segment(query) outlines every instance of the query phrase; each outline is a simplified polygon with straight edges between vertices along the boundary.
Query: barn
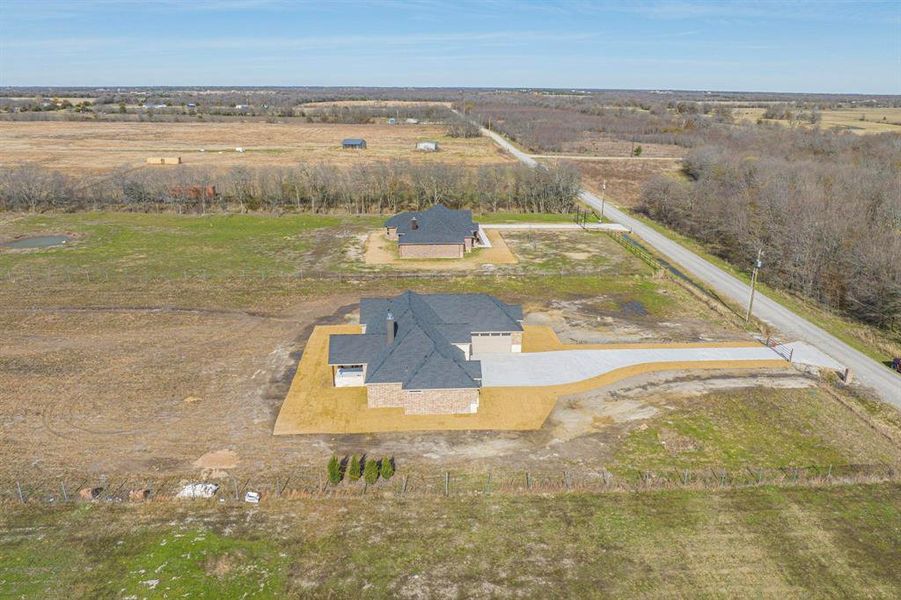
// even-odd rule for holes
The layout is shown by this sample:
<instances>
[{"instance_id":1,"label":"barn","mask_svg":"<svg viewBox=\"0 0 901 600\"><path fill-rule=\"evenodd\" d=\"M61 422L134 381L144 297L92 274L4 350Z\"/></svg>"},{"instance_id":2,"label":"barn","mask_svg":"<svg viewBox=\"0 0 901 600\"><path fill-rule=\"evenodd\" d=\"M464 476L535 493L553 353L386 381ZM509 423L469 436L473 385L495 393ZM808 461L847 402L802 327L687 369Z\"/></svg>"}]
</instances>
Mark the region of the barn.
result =
<instances>
[{"instance_id":1,"label":"barn","mask_svg":"<svg viewBox=\"0 0 901 600\"><path fill-rule=\"evenodd\" d=\"M366 149L367 145L366 141L361 138L349 138L342 140L342 148L347 149Z\"/></svg>"}]
</instances>

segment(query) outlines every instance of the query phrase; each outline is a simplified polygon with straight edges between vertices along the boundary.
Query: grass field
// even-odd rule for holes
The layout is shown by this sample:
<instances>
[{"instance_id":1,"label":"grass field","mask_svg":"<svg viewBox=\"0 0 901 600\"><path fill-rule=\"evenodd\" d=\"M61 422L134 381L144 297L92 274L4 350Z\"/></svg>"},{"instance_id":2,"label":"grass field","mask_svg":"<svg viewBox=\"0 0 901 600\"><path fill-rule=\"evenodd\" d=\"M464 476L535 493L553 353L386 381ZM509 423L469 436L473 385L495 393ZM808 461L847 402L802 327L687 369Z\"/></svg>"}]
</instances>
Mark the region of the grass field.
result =
<instances>
[{"instance_id":1,"label":"grass field","mask_svg":"<svg viewBox=\"0 0 901 600\"><path fill-rule=\"evenodd\" d=\"M9 507L0 514L0 597L199 597L218 598L261 597L430 597L667 597L688 595L706 597L897 597L901 590L898 565L901 560L901 487L893 483L811 488L763 487L729 491L668 491L622 494L393 499L377 497L273 501L261 507L154 504L135 506L100 505L50 509Z\"/></svg>"},{"instance_id":2,"label":"grass field","mask_svg":"<svg viewBox=\"0 0 901 600\"><path fill-rule=\"evenodd\" d=\"M862 107L858 108L826 109L821 111L821 121L819 125L821 129L830 129L835 128L861 134L868 134L892 132L901 133L901 107ZM734 109L736 120L745 120L754 122L762 118L766 108L756 108L738 107ZM764 120L769 123L790 124L785 120ZM810 124L801 124L809 128Z\"/></svg>"},{"instance_id":3,"label":"grass field","mask_svg":"<svg viewBox=\"0 0 901 600\"><path fill-rule=\"evenodd\" d=\"M343 222L350 227L371 223L371 219L344 219L326 216L288 215L279 218L251 215L227 215L183 216L172 214L112 213L78 213L30 216L20 218L0 217L0 240L27 234L51 233L71 234L77 239L64 247L50 248L36 252L0 251L0 272L63 273L79 273L111 279L170 277L175 278L198 277L220 278L256 272L272 275L295 274L317 250L316 246L324 241L316 236L328 230L332 237Z\"/></svg>"},{"instance_id":4,"label":"grass field","mask_svg":"<svg viewBox=\"0 0 901 600\"><path fill-rule=\"evenodd\" d=\"M240 166L290 166L300 162L325 162L346 165L364 164L376 160L400 159L416 162L440 162L474 166L512 161L485 138L451 138L446 136L446 127L438 125L399 126L289 123L275 124L258 122L200 123L136 123L62 121L58 122L0 122L0 165L31 162L72 174L105 172L119 167L173 169L179 166L145 166L145 158L163 156L181 156L184 165L224 168ZM358 137L366 139L369 146L364 151L342 150L341 139ZM437 140L442 148L440 152L416 152L415 143L423 140ZM244 147L245 153L235 152L236 147Z\"/></svg>"},{"instance_id":5,"label":"grass field","mask_svg":"<svg viewBox=\"0 0 901 600\"><path fill-rule=\"evenodd\" d=\"M423 292L485 292L524 306L531 324L552 327L564 343L691 342L748 339L745 330L705 306L673 281L663 278L601 233L508 232L511 248L520 258L516 274L433 273L410 279L389 271L357 272L346 253L348 244L377 225L380 218L242 215L183 216L168 214L80 213L67 215L5 215L0 223L0 237L57 232L73 234L77 240L63 248L28 251L0 251L0 325L5 337L0 352L0 449L6 473L36 470L49 474L100 468L107 473L193 473L193 462L205 453L230 448L238 454L238 472L271 472L320 460L328 453L362 443L353 437L271 438L272 427L314 325L349 323L360 297L393 295L407 289ZM423 455L447 456L432 444L453 446L465 464L475 461L534 460L535 448L556 447L554 462L605 465L620 436L633 422L591 425L600 408L589 402L582 409L563 407L541 431L505 441L506 451L494 452L489 434L381 439L376 443L406 461L421 462ZM567 429L577 414L578 431ZM339 277L322 278L314 273L330 272ZM678 403L680 394L662 396ZM655 394L653 385L641 397Z\"/></svg>"},{"instance_id":6,"label":"grass field","mask_svg":"<svg viewBox=\"0 0 901 600\"><path fill-rule=\"evenodd\" d=\"M879 412L880 418L886 418L886 436L873 434L872 425L861 419L850 418L849 409L829 394L815 388L787 389L749 388L723 391L670 402L670 409L647 421L645 427L633 429L614 454L610 467L614 472L627 473L644 470L717 468L740 469L748 465L758 465L773 468L808 465L836 465L877 463L901 464L901 451L897 445L901 438L901 421L893 409L886 407Z\"/></svg>"},{"instance_id":7,"label":"grass field","mask_svg":"<svg viewBox=\"0 0 901 600\"><path fill-rule=\"evenodd\" d=\"M382 222L380 217L83 213L0 216L0 240L41 233L70 233L76 240L63 248L0 253L0 498L15 498L13 481L22 480L29 505L4 504L0 514L0 597L349 597L541 597L702 595L727 597L898 596L901 492L896 483L825 487L518 496L512 495L393 498L390 487L375 487L364 497L269 499L257 507L207 503L89 504L53 507L41 502L64 481L135 485L220 478L200 459L223 450L235 458L224 471L255 486L320 477L329 456L364 452L397 459L398 475L423 478L450 469L463 481L482 481L485 471L558 480L564 470L595 479L603 468L629 481L639 471L744 469L901 461L901 418L893 409L800 373L771 371L644 374L600 388L574 390L554 403L543 426L535 431L450 431L339 435L272 436L273 426L313 329L319 325L352 325L360 296L389 296L410 288L422 292L485 292L524 306L528 323L551 327L564 343L708 341L747 338L746 330L654 271L603 234L565 232L566 248L553 233L509 232L510 246L520 259L517 274L426 274L412 279L387 272L358 273L347 254L350 243ZM340 278L310 278L309 270L330 270ZM565 270L588 265L591 272L576 275ZM531 217L493 215L508 222Z\"/></svg>"}]
</instances>

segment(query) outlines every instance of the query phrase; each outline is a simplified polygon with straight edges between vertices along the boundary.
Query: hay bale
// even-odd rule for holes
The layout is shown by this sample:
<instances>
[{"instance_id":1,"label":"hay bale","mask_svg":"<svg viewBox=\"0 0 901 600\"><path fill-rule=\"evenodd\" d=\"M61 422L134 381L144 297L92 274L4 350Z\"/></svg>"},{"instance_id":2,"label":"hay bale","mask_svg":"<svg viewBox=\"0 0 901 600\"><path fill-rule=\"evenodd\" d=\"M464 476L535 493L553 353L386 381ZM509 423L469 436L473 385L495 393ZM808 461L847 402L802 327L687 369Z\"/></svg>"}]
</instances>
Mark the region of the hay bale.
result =
<instances>
[{"instance_id":1,"label":"hay bale","mask_svg":"<svg viewBox=\"0 0 901 600\"><path fill-rule=\"evenodd\" d=\"M78 495L80 499L87 501L92 501L99 497L102 492L104 488L102 487L94 487L92 488L83 488L79 490Z\"/></svg>"},{"instance_id":2,"label":"hay bale","mask_svg":"<svg viewBox=\"0 0 901 600\"><path fill-rule=\"evenodd\" d=\"M149 489L143 488L141 489L134 489L129 491L128 498L130 502L143 502L149 499L151 493Z\"/></svg>"}]
</instances>

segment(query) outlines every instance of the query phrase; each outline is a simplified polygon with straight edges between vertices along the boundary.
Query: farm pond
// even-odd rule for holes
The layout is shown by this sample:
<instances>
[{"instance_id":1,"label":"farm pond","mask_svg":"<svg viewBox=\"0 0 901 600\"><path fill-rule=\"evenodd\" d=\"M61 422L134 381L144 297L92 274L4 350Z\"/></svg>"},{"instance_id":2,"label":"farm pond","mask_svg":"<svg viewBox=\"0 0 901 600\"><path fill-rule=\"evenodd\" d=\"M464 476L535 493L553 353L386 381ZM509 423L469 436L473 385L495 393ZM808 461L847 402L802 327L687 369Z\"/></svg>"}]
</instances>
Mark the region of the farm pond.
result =
<instances>
[{"instance_id":1,"label":"farm pond","mask_svg":"<svg viewBox=\"0 0 901 600\"><path fill-rule=\"evenodd\" d=\"M52 247L64 245L72 241L75 238L65 235L46 235L44 236L36 236L26 237L6 242L0 243L0 247L15 249L36 249Z\"/></svg>"}]
</instances>

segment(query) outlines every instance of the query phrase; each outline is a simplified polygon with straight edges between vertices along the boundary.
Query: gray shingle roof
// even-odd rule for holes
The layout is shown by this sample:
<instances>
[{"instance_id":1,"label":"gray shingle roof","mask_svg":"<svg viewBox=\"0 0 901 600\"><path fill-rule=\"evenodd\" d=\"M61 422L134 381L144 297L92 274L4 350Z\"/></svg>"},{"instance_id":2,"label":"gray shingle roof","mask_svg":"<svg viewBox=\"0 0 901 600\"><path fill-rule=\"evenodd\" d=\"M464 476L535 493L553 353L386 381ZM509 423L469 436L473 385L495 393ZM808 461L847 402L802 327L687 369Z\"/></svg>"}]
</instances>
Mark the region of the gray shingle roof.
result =
<instances>
[{"instance_id":1,"label":"gray shingle roof","mask_svg":"<svg viewBox=\"0 0 901 600\"><path fill-rule=\"evenodd\" d=\"M472 221L472 214L470 210L451 210L439 203L424 211L414 211L401 213L392 217L385 222L385 226L391 228L397 228L398 244L463 244L466 237L473 237L479 226ZM415 217L418 226L416 230L412 228L412 222Z\"/></svg>"},{"instance_id":2,"label":"gray shingle roof","mask_svg":"<svg viewBox=\"0 0 901 600\"><path fill-rule=\"evenodd\" d=\"M365 334L331 335L329 345L329 364L367 364L366 383L401 383L404 389L472 388L481 386L481 366L479 361L467 361L463 351L452 344L470 342L472 332L504 332L521 331L522 310L520 306L508 305L486 294L443 294L421 295L411 291L391 299L362 299L361 304L361 321L366 327ZM389 345L387 341L387 316L389 309L394 319L396 332L394 342Z\"/></svg>"}]
</instances>

